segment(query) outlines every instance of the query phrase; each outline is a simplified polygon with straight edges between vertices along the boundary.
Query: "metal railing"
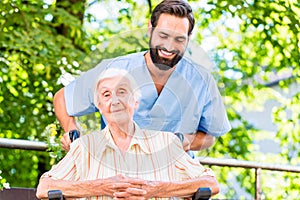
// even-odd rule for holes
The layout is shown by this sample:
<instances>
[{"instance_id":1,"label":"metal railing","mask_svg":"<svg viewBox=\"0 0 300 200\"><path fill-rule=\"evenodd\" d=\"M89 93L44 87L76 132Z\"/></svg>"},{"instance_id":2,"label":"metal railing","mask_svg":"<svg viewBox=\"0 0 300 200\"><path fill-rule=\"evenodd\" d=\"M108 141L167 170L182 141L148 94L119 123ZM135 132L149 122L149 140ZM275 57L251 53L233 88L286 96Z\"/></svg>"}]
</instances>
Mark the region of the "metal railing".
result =
<instances>
[{"instance_id":1,"label":"metal railing","mask_svg":"<svg viewBox=\"0 0 300 200\"><path fill-rule=\"evenodd\" d=\"M37 141L33 141L18 139L14 139L0 138L0 148L20 149L30 150L45 151L46 151L47 147L47 145L45 142Z\"/></svg>"},{"instance_id":2,"label":"metal railing","mask_svg":"<svg viewBox=\"0 0 300 200\"><path fill-rule=\"evenodd\" d=\"M255 199L257 200L261 200L262 191L261 186L261 170L280 171L290 172L295 173L300 173L300 166L283 165L275 164L271 164L255 162L238 160L234 159L223 159L225 158L220 159L208 157L198 157L199 162L202 162L200 163L206 165L223 166L241 168L246 168L255 169Z\"/></svg>"},{"instance_id":3,"label":"metal railing","mask_svg":"<svg viewBox=\"0 0 300 200\"><path fill-rule=\"evenodd\" d=\"M261 163L249 161L245 161L233 159L204 157L197 157L194 159L198 159L201 164L207 165L232 167L241 168L246 168L255 169L255 200L261 200L262 191L261 188L261 170L280 171L295 173L300 173L300 166L281 165L277 164L273 164ZM18 139L14 139L0 138L0 148L22 149L26 150L30 150L47 151L47 145L45 142L35 141L31 141Z\"/></svg>"}]
</instances>

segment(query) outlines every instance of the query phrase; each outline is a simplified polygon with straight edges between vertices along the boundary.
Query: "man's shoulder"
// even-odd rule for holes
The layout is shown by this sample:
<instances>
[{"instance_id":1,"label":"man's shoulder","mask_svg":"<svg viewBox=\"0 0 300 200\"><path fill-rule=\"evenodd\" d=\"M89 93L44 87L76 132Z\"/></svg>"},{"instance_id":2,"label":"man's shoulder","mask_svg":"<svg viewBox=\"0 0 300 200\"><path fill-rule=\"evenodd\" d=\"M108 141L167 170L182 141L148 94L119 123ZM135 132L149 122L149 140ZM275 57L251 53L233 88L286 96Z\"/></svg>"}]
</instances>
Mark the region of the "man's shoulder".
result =
<instances>
[{"instance_id":1,"label":"man's shoulder","mask_svg":"<svg viewBox=\"0 0 300 200\"><path fill-rule=\"evenodd\" d=\"M122 69L129 70L129 71L138 67L139 67L143 66L145 62L144 57L145 52L135 52L137 53L132 53L125 55L119 56L114 58L104 59L94 68L92 73L94 74L96 70L97 72L109 68L118 68Z\"/></svg>"},{"instance_id":2,"label":"man's shoulder","mask_svg":"<svg viewBox=\"0 0 300 200\"><path fill-rule=\"evenodd\" d=\"M212 70L211 68L204 66L198 63L197 63L189 58L185 56L182 59L182 65L186 66L185 68L185 72L188 68L188 70L199 71L200 73L207 74L211 74Z\"/></svg>"},{"instance_id":3,"label":"man's shoulder","mask_svg":"<svg viewBox=\"0 0 300 200\"><path fill-rule=\"evenodd\" d=\"M127 61L132 61L143 60L144 58L145 51L144 53L144 51L142 52L137 52L124 55L119 56L114 58L106 59L102 60L101 63L103 62L108 63L110 63L122 61L122 62Z\"/></svg>"},{"instance_id":4,"label":"man's shoulder","mask_svg":"<svg viewBox=\"0 0 300 200\"><path fill-rule=\"evenodd\" d=\"M190 82L199 81L207 81L213 79L212 70L197 63L188 58L184 57L183 57L176 70L180 75Z\"/></svg>"},{"instance_id":5,"label":"man's shoulder","mask_svg":"<svg viewBox=\"0 0 300 200\"><path fill-rule=\"evenodd\" d=\"M118 57L116 58L123 59L132 59L139 58L143 58L143 57L146 52L144 51L140 51L142 52L135 52L124 55Z\"/></svg>"}]
</instances>

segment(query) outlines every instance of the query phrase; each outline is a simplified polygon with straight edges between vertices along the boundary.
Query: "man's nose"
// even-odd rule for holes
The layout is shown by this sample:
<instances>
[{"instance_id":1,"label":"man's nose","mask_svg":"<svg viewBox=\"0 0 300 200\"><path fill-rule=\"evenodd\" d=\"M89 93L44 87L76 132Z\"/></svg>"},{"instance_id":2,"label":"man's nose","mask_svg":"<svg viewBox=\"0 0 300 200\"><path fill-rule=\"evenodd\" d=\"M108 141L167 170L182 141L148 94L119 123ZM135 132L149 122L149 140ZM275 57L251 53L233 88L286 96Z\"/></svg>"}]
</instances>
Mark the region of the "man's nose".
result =
<instances>
[{"instance_id":1,"label":"man's nose","mask_svg":"<svg viewBox=\"0 0 300 200\"><path fill-rule=\"evenodd\" d=\"M166 39L165 46L166 50L170 52L174 50L174 43L170 37L167 41Z\"/></svg>"}]
</instances>

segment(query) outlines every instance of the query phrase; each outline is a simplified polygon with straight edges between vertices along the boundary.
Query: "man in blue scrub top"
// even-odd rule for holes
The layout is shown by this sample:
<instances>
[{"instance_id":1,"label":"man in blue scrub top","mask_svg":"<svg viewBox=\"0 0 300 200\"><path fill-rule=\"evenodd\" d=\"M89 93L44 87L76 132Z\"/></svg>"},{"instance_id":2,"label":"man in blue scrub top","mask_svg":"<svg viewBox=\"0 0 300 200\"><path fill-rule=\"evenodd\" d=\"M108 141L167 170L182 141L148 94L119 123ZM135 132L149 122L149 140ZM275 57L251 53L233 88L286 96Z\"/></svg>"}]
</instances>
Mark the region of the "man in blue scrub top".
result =
<instances>
[{"instance_id":1,"label":"man in blue scrub top","mask_svg":"<svg viewBox=\"0 0 300 200\"><path fill-rule=\"evenodd\" d=\"M132 54L108 60L104 60L94 68L86 72L68 85L57 92L54 97L54 106L56 115L65 132L64 136L61 140L64 149L68 150L70 145L69 132L77 129L74 117L98 111L93 103L93 89L96 79L101 72L108 68L120 68L128 70L136 80L140 87L142 95L139 108L134 115L134 121L142 128L173 132L180 136L185 150L201 150L210 147L214 142L215 137L220 136L226 133L231 129L223 102L215 81L209 71L188 59L183 56L189 41L194 25L194 17L191 8L187 2L179 0L164 0L153 11L148 28L150 39L149 43L150 47L149 51Z\"/></svg>"}]
</instances>

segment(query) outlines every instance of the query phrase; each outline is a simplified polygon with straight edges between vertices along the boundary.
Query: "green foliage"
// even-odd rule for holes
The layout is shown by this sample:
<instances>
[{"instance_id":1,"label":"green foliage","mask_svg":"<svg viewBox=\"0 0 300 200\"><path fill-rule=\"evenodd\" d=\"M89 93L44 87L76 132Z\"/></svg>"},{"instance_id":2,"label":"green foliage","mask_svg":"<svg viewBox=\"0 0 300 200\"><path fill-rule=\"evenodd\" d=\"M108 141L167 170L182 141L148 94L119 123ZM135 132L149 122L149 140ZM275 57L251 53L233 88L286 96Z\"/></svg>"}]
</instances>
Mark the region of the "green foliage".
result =
<instances>
[{"instance_id":1,"label":"green foliage","mask_svg":"<svg viewBox=\"0 0 300 200\"><path fill-rule=\"evenodd\" d=\"M299 94L292 89L299 87L300 51L299 31L300 5L295 1L278 0L274 1L236 1L210 0L205 8L198 8L197 12L201 13L198 21L200 29L210 32L203 36L200 30L197 38L204 39L206 35L215 39L215 51L211 52L216 63L221 82L220 84L230 120L234 129L228 134L219 138L209 155L215 157L227 156L265 162L267 156L275 157L272 155L265 155L257 152L257 148L253 143L263 135L270 135L260 130L246 121L240 113L247 111L263 111L265 103L272 100L278 102L278 106L273 108L273 122L278 126L278 131L275 135L274 141L280 143L281 149L281 155L286 159L267 159L269 163L275 163L299 165L299 98ZM281 184L263 184L264 199L279 199L287 197L279 193L287 192L289 199L296 199L299 195L299 185L291 183L290 179L280 179L280 175L276 173L277 180L271 183L278 182ZM254 196L253 190L254 182L247 179L247 172L239 175L239 181L244 188ZM278 93L278 89L270 87L275 74L286 78L279 81L278 85L283 93ZM234 194L230 192L220 198L234 198ZM274 176L267 173L262 176L269 183L269 177ZM220 181L225 184L229 180L220 178ZM225 170L221 169L219 173L223 174ZM280 187L287 184L291 187ZM290 173L287 177L293 177Z\"/></svg>"},{"instance_id":2,"label":"green foliage","mask_svg":"<svg viewBox=\"0 0 300 200\"><path fill-rule=\"evenodd\" d=\"M112 12L101 20L84 10L90 8L85 0L74 0L72 5L68 0L57 0L48 5L42 1L5 0L0 2L1 11L0 16L0 119L0 137L47 141L51 145L49 150L55 153L37 152L17 150L0 149L0 156L2 175L1 183L8 182L13 186L35 187L39 174L51 167L63 155L59 146L59 136L62 132L55 119L52 102L54 93L62 87L59 77L66 72L76 76L82 72L95 66L100 60L126 54L132 52L148 49L147 27L149 8L147 2L133 1L99 1L102 7L110 8ZM231 132L219 138L212 149L198 153L218 158L227 157L269 163L299 165L300 152L299 147L300 96L291 86L300 84L300 43L299 38L300 26L299 21L300 6L297 1L279 0L271 1L209 0L205 6L197 1L190 1L195 14L196 24L192 40L199 44L210 37L213 47L208 52L216 66L214 73L227 108L228 115L233 127ZM278 106L273 108L272 118L278 129L273 139L281 145L281 155L260 153L255 141L265 138L269 133L256 127L245 119L242 113L246 111L263 111L265 103L271 100L277 102ZM246 199L250 196L243 196L234 189L233 179L247 193L254 197L254 170L221 167L213 167L223 189L216 198L233 198ZM299 179L292 174L262 171L262 187L264 199L296 199L299 195ZM98 127L99 114L78 118L83 131L90 129L85 127ZM279 89L272 87L272 78L276 75L286 76L278 82ZM160 1L150 1L153 7Z\"/></svg>"},{"instance_id":3,"label":"green foliage","mask_svg":"<svg viewBox=\"0 0 300 200\"><path fill-rule=\"evenodd\" d=\"M282 152L282 156L285 156L288 161L292 163L299 163L300 152L297 143L299 144L300 138L299 134L300 132L300 110L299 106L300 98L300 93L299 93L290 98L291 99L286 99L282 102L282 106L274 109L274 115L273 113L274 120L279 126L278 137L281 138L280 143L284 150ZM297 158L299 159L294 159Z\"/></svg>"},{"instance_id":4,"label":"green foliage","mask_svg":"<svg viewBox=\"0 0 300 200\"><path fill-rule=\"evenodd\" d=\"M49 154L51 159L50 161L50 165L52 165L56 163L64 156L66 152L62 150L61 142L60 141L61 137L59 133L61 128L57 120L55 122L48 125L42 133L41 136L42 136L44 141L46 142L48 147L47 150L47 151L51 153Z\"/></svg>"},{"instance_id":5,"label":"green foliage","mask_svg":"<svg viewBox=\"0 0 300 200\"><path fill-rule=\"evenodd\" d=\"M10 186L6 179L1 176L2 172L0 169L0 190L5 189L3 188L8 189L10 188Z\"/></svg>"},{"instance_id":6,"label":"green foliage","mask_svg":"<svg viewBox=\"0 0 300 200\"><path fill-rule=\"evenodd\" d=\"M54 4L48 5L41 1L25 1L17 0L15 1L1 1L0 28L1 26L0 37L0 70L0 103L1 101L0 114L1 121L0 128L0 137L11 138L17 138L33 140L42 139L41 134L47 125L55 121L52 102L53 96L56 91L63 86L57 84L58 79L63 71L75 71L71 68L76 68L74 64L88 53L88 46L89 42L85 37L80 20ZM1 167L4 176L12 186L21 186L34 187L41 172L49 169L49 160L46 153L27 152L22 150L12 150L0 149ZM69 31L64 35L63 26Z\"/></svg>"}]
</instances>

